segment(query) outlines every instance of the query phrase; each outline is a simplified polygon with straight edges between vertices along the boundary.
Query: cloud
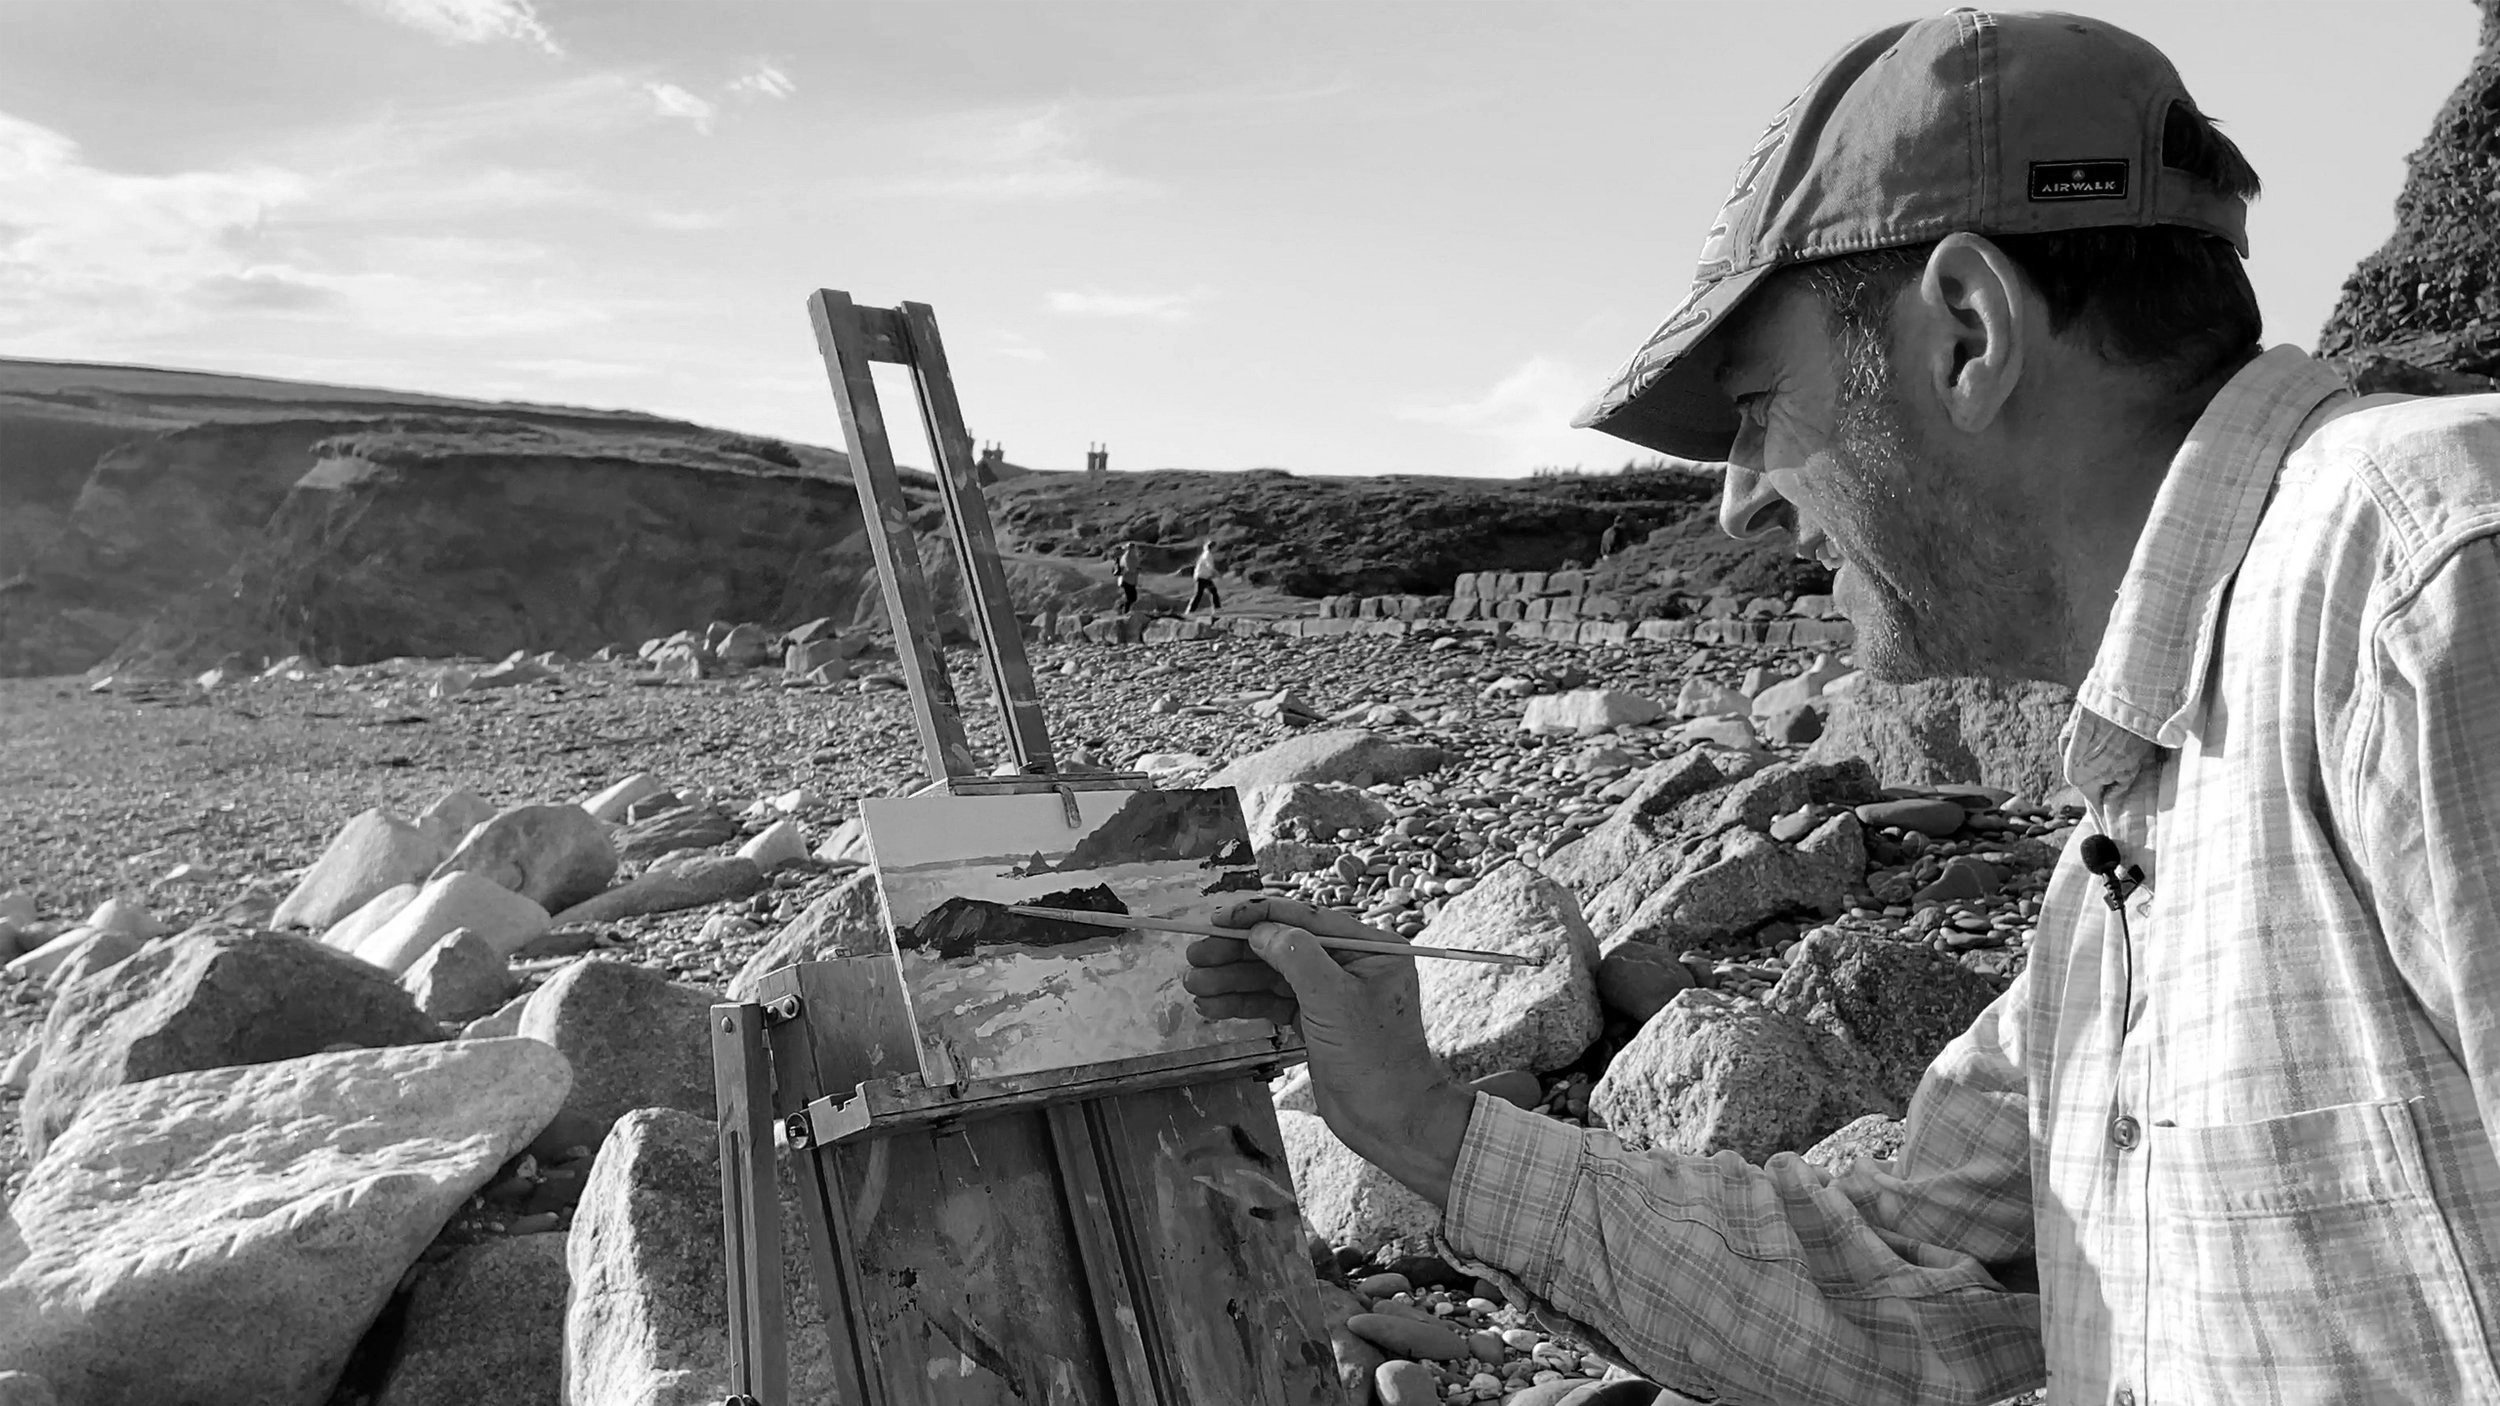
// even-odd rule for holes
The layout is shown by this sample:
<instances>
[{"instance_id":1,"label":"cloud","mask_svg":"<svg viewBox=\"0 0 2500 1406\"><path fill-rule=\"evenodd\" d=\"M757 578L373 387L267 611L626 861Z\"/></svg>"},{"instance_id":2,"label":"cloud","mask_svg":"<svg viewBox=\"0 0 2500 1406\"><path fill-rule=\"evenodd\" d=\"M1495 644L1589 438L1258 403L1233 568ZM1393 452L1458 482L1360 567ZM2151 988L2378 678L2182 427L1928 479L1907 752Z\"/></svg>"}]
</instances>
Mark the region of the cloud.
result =
<instances>
[{"instance_id":1,"label":"cloud","mask_svg":"<svg viewBox=\"0 0 2500 1406\"><path fill-rule=\"evenodd\" d=\"M728 216L718 212L659 208L642 211L645 220L655 228L672 232L706 232L728 227L732 222Z\"/></svg>"},{"instance_id":2,"label":"cloud","mask_svg":"<svg viewBox=\"0 0 2500 1406\"><path fill-rule=\"evenodd\" d=\"M729 91L743 95L776 99L788 99L796 93L796 85L787 73L773 63L759 61L754 69L726 85Z\"/></svg>"},{"instance_id":3,"label":"cloud","mask_svg":"<svg viewBox=\"0 0 2500 1406\"><path fill-rule=\"evenodd\" d=\"M1190 319L1199 305L1213 296L1212 290L1203 287L1183 292L1161 293L1116 293L1093 289L1078 291L1054 291L1048 295L1048 304L1052 311L1069 315L1146 320L1178 323Z\"/></svg>"},{"instance_id":4,"label":"cloud","mask_svg":"<svg viewBox=\"0 0 2500 1406\"><path fill-rule=\"evenodd\" d=\"M135 175L94 165L70 137L0 112L0 300L0 343L30 354L137 355L156 348L195 346L204 330L214 330L222 342L258 322L313 320L346 336L475 338L589 325L623 314L612 302L543 285L549 251L526 240L445 233L411 219L347 213L373 184L356 166L312 170L265 164ZM404 198L385 205L422 212L421 172L391 171ZM457 186L458 172L436 176Z\"/></svg>"},{"instance_id":5,"label":"cloud","mask_svg":"<svg viewBox=\"0 0 2500 1406\"><path fill-rule=\"evenodd\" d=\"M321 311L339 306L343 300L337 291L289 270L255 267L236 274L212 274L192 286L192 298L203 307L220 310L288 313Z\"/></svg>"},{"instance_id":6,"label":"cloud","mask_svg":"<svg viewBox=\"0 0 2500 1406\"><path fill-rule=\"evenodd\" d=\"M447 43L472 44L518 42L555 56L563 52L535 11L532 0L356 0L364 8Z\"/></svg>"},{"instance_id":7,"label":"cloud","mask_svg":"<svg viewBox=\"0 0 2500 1406\"><path fill-rule=\"evenodd\" d=\"M1087 153L1088 133L1076 114L1062 104L1046 108L951 115L926 122L888 142L898 174L854 180L847 188L859 198L951 200L986 203L1055 202L1149 189L1147 182L1116 172Z\"/></svg>"},{"instance_id":8,"label":"cloud","mask_svg":"<svg viewBox=\"0 0 2500 1406\"><path fill-rule=\"evenodd\" d=\"M654 110L664 117L689 121L699 133L709 135L718 109L714 104L674 84L658 82L644 84L644 90L650 97Z\"/></svg>"},{"instance_id":9,"label":"cloud","mask_svg":"<svg viewBox=\"0 0 2500 1406\"><path fill-rule=\"evenodd\" d=\"M1473 399L1407 406L1396 417L1407 422L1441 426L1479 438L1498 448L1503 458L1487 471L1517 475L1541 467L1572 467L1591 464L1611 465L1631 456L1620 442L1596 432L1572 428L1571 419L1603 382L1602 375L1553 358L1535 355Z\"/></svg>"},{"instance_id":10,"label":"cloud","mask_svg":"<svg viewBox=\"0 0 2500 1406\"><path fill-rule=\"evenodd\" d=\"M265 228L274 215L309 199L313 184L301 173L265 165L133 176L88 165L75 141L50 129L0 112L0 209L8 212L10 230L0 245L0 336L22 330L53 316L150 320L176 315L196 288L231 298L273 293L265 266L276 263Z\"/></svg>"}]
</instances>

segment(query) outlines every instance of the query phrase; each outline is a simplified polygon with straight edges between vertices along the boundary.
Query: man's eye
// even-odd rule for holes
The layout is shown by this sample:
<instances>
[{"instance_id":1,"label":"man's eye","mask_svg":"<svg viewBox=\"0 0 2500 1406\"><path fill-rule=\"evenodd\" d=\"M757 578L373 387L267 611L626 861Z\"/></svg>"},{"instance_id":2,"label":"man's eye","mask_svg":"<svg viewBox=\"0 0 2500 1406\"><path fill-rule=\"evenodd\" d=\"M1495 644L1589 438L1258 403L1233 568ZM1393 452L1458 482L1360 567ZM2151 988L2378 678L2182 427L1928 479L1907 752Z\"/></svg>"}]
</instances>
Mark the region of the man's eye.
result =
<instances>
[{"instance_id":1,"label":"man's eye","mask_svg":"<svg viewBox=\"0 0 2500 1406\"><path fill-rule=\"evenodd\" d=\"M1769 397L1766 392L1751 392L1734 397L1734 405L1741 419L1758 427L1762 427Z\"/></svg>"}]
</instances>

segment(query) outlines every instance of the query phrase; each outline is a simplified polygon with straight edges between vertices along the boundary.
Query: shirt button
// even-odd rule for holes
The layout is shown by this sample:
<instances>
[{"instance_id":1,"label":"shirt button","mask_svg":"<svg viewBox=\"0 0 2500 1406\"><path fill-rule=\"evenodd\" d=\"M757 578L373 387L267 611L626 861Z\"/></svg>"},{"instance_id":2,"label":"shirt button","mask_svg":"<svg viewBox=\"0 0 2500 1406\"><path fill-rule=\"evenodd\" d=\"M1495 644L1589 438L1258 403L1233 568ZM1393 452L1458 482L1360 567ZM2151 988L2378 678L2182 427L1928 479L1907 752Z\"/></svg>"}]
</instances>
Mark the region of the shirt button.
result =
<instances>
[{"instance_id":1,"label":"shirt button","mask_svg":"<svg viewBox=\"0 0 2500 1406\"><path fill-rule=\"evenodd\" d=\"M2137 1120L2130 1116L2121 1114L2113 1119L2109 1128L2110 1141L2121 1151L2132 1150L2140 1141L2140 1126ZM2119 1406L2126 1406L2126 1402L2122 1401Z\"/></svg>"}]
</instances>

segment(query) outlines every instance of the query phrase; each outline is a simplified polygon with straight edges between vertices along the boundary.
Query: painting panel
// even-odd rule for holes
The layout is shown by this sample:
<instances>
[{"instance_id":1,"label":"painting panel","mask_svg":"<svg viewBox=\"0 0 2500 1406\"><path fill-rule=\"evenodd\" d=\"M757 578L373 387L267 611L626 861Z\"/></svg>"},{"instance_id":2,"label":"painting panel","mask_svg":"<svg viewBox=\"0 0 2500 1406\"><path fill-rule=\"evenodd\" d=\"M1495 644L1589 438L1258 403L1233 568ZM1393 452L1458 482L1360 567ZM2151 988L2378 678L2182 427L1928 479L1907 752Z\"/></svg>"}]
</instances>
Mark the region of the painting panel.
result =
<instances>
[{"instance_id":1,"label":"painting panel","mask_svg":"<svg viewBox=\"0 0 2500 1406\"><path fill-rule=\"evenodd\" d=\"M1182 986L1188 937L1167 933L1112 929L1009 912L1013 904L1207 921L1259 890L1259 876L1237 795L1224 789L1073 792L1077 821L1071 825L1064 793L913 797L862 802L869 843L926 1077L936 1085L1077 1067L1269 1037L1275 1028L1265 1021L1203 1019Z\"/></svg>"}]
</instances>

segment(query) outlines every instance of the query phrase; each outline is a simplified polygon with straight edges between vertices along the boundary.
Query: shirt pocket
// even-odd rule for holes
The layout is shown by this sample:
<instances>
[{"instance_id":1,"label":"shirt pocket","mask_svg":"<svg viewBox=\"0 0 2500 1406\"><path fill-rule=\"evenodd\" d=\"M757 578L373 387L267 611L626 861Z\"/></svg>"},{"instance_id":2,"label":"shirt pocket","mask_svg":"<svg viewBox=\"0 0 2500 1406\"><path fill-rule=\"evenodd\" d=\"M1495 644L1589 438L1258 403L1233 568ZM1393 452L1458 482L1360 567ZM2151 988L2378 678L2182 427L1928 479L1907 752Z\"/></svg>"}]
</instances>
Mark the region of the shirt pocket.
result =
<instances>
[{"instance_id":1,"label":"shirt pocket","mask_svg":"<svg viewBox=\"0 0 2500 1406\"><path fill-rule=\"evenodd\" d=\"M2411 1108L2402 1101L2345 1104L2252 1123L2201 1127L2154 1126L2146 1130L2150 1266L2146 1308L2150 1356L2149 1403L2336 1403L2500 1401L2500 1383L2449 1226L2433 1197Z\"/></svg>"}]
</instances>

